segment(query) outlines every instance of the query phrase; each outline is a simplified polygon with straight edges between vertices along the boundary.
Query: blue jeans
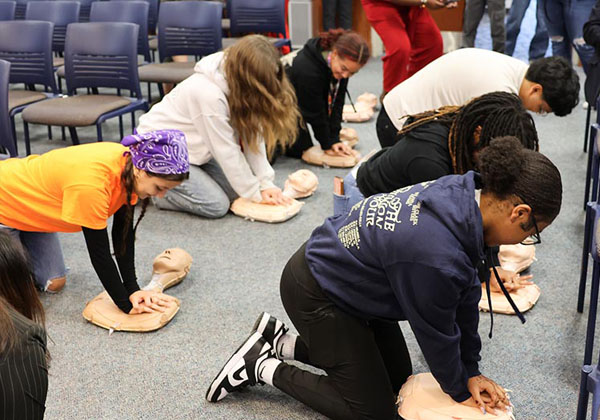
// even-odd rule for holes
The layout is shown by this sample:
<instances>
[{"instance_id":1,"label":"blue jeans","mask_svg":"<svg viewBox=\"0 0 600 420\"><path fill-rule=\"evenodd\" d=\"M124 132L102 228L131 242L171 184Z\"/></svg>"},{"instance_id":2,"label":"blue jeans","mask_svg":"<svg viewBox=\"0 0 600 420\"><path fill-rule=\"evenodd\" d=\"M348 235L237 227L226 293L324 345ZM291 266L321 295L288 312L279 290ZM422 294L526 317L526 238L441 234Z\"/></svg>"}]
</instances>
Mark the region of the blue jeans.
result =
<instances>
[{"instance_id":1,"label":"blue jeans","mask_svg":"<svg viewBox=\"0 0 600 420\"><path fill-rule=\"evenodd\" d=\"M46 290L50 280L66 276L67 271L61 247L57 233L32 232L22 231L0 224L0 228L9 234L23 245L29 255L30 262L32 266L35 282L37 287L42 290Z\"/></svg>"},{"instance_id":2,"label":"blue jeans","mask_svg":"<svg viewBox=\"0 0 600 420\"><path fill-rule=\"evenodd\" d=\"M344 195L333 194L333 214L335 215L348 213L353 206L365 198L360 191L357 186L355 177L351 170L344 178Z\"/></svg>"},{"instance_id":3,"label":"blue jeans","mask_svg":"<svg viewBox=\"0 0 600 420\"><path fill-rule=\"evenodd\" d=\"M583 38L583 26L589 19L591 11L596 1L594 0L539 0L542 4L545 20L552 45L553 56L562 56L571 62L571 46L574 47L582 63L584 71L587 75L590 61L594 58L594 48L586 43Z\"/></svg>"},{"instance_id":4,"label":"blue jeans","mask_svg":"<svg viewBox=\"0 0 600 420\"><path fill-rule=\"evenodd\" d=\"M506 40L505 53L508 55L513 55L523 19L528 8L531 0L514 0L507 17L506 28ZM539 58L543 58L547 49L549 40L543 14L542 3L538 0L536 7L536 25L534 37L531 41L529 49L529 60L531 61Z\"/></svg>"},{"instance_id":5,"label":"blue jeans","mask_svg":"<svg viewBox=\"0 0 600 420\"><path fill-rule=\"evenodd\" d=\"M227 180L221 168L216 161L213 159L202 166L190 165L190 177L180 185L168 191L163 198L153 197L152 201L156 207L162 210L167 210L187 212L199 216L209 218L219 218L224 216L228 212L231 202L237 198L237 195Z\"/></svg>"}]
</instances>

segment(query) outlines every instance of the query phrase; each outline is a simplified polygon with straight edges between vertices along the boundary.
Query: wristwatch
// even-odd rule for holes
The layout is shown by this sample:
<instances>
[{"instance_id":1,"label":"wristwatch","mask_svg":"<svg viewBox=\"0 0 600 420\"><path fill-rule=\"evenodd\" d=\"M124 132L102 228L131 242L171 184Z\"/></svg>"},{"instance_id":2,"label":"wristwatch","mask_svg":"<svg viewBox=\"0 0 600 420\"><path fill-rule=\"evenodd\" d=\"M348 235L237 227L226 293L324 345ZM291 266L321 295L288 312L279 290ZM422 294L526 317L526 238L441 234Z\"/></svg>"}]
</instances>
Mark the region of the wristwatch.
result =
<instances>
[{"instance_id":1,"label":"wristwatch","mask_svg":"<svg viewBox=\"0 0 600 420\"><path fill-rule=\"evenodd\" d=\"M421 8L425 8L427 6L428 0L421 0L421 4L420 6Z\"/></svg>"}]
</instances>

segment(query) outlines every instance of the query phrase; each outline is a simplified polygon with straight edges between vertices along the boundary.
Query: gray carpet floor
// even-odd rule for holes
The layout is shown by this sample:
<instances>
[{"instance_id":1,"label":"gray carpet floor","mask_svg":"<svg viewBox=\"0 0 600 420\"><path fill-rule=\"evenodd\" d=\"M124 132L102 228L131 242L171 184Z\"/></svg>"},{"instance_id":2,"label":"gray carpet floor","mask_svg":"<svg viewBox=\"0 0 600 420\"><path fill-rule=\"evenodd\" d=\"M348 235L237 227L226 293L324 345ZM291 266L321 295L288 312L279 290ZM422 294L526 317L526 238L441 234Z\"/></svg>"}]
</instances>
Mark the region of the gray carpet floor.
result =
<instances>
[{"instance_id":1,"label":"gray carpet floor","mask_svg":"<svg viewBox=\"0 0 600 420\"><path fill-rule=\"evenodd\" d=\"M140 285L150 280L152 259L163 249L176 246L186 249L195 259L187 279L167 292L182 300L181 310L169 325L155 333L108 333L84 320L81 314L86 302L103 290L89 261L82 234L61 234L66 261L70 269L67 287L58 295L43 295L52 359L47 407L47 419L316 419L322 417L276 389L266 386L231 396L216 404L207 403L204 398L207 387L229 356L247 336L258 314L265 310L289 322L279 298L279 280L281 271L290 256L332 211L332 180L335 175L344 176L345 170L310 167L300 161L280 158L274 166L277 184L282 186L287 175L297 169L309 168L319 176L320 185L314 195L306 199L301 213L286 223L273 225L248 221L230 214L219 220L207 220L180 213L162 212L151 206L138 231L136 249L137 269ZM585 112L580 105L568 117L560 118L551 115L545 118L535 117L541 140L541 149L558 165L563 177L564 195L562 212L551 227L542 233L542 243L537 248L537 259L531 270L543 292L538 304L526 314L527 323L522 326L516 317L496 315L493 340L488 339L489 315L482 313L480 327L483 344L481 368L483 373L511 390L517 419L574 419L582 358L587 308L583 315L576 312L578 275L583 229L582 202L586 156L582 151ZM382 72L380 59L372 59L364 69L350 81L350 92L354 98L364 91L380 94ZM48 140L45 127L33 126L32 145L34 154L66 146L55 129L55 140ZM361 138L357 148L364 154L378 146L373 121L347 125L357 129ZM429 370L407 324L401 323L412 356L415 373ZM113 120L105 124L106 138L118 142L117 122ZM95 141L94 129L82 129L79 137L84 141ZM24 151L21 123L17 119L19 146Z\"/></svg>"}]
</instances>

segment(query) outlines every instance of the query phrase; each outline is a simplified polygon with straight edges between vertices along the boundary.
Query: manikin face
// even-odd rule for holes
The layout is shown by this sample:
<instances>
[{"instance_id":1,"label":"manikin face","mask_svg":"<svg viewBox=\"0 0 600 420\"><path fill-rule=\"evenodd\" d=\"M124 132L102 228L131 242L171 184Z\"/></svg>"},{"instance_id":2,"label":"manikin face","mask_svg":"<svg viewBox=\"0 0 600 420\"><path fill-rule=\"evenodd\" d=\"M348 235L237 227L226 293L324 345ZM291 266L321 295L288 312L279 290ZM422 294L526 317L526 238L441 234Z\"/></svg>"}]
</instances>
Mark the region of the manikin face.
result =
<instances>
[{"instance_id":1,"label":"manikin face","mask_svg":"<svg viewBox=\"0 0 600 420\"><path fill-rule=\"evenodd\" d=\"M156 197L163 198L167 191L179 185L183 181L174 181L149 175L145 171L134 168L134 191L141 200L150 197Z\"/></svg>"},{"instance_id":2,"label":"manikin face","mask_svg":"<svg viewBox=\"0 0 600 420\"><path fill-rule=\"evenodd\" d=\"M552 112L551 108L546 101L544 101L542 96L543 88L541 85L536 83L531 86L525 93L521 98L523 104L525 108L533 112L541 115L545 115Z\"/></svg>"},{"instance_id":3,"label":"manikin face","mask_svg":"<svg viewBox=\"0 0 600 420\"><path fill-rule=\"evenodd\" d=\"M338 80L350 77L358 72L362 67L360 63L350 60L351 59L341 57L338 53L337 50L333 50L331 54L331 68L334 78Z\"/></svg>"},{"instance_id":4,"label":"manikin face","mask_svg":"<svg viewBox=\"0 0 600 420\"><path fill-rule=\"evenodd\" d=\"M153 264L153 272L162 273L174 271L182 271L191 264L191 257L185 250L178 248L169 248L164 251L155 258Z\"/></svg>"}]
</instances>

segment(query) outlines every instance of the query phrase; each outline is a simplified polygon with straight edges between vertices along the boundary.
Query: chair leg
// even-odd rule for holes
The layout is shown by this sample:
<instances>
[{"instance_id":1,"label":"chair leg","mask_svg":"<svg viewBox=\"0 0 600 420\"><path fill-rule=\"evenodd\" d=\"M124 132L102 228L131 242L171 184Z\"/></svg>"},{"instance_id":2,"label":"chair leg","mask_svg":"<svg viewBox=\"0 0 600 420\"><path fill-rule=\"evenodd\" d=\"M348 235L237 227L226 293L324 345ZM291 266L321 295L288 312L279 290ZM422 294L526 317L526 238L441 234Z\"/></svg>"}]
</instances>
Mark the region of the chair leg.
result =
<instances>
[{"instance_id":1,"label":"chair leg","mask_svg":"<svg viewBox=\"0 0 600 420\"><path fill-rule=\"evenodd\" d=\"M590 193L591 173L593 157L593 151L588 152L588 159L586 173L586 179L584 197L584 210L585 210Z\"/></svg>"},{"instance_id":2,"label":"chair leg","mask_svg":"<svg viewBox=\"0 0 600 420\"><path fill-rule=\"evenodd\" d=\"M585 420L586 418L589 394L587 388L587 379L592 370L591 366L585 364L582 369L580 384L578 402L577 409L576 420Z\"/></svg>"},{"instance_id":3,"label":"chair leg","mask_svg":"<svg viewBox=\"0 0 600 420\"><path fill-rule=\"evenodd\" d=\"M30 144L29 131L27 122L23 121L24 137L26 149L26 154L27 156L31 154Z\"/></svg>"},{"instance_id":4,"label":"chair leg","mask_svg":"<svg viewBox=\"0 0 600 420\"><path fill-rule=\"evenodd\" d=\"M61 126L61 130L62 140L65 141L66 141L66 134L65 127L63 126Z\"/></svg>"},{"instance_id":5,"label":"chair leg","mask_svg":"<svg viewBox=\"0 0 600 420\"><path fill-rule=\"evenodd\" d=\"M16 132L16 129L14 117L15 116L11 117L10 116L12 135L13 133L13 139L15 148L15 152L18 157L18 148Z\"/></svg>"},{"instance_id":6,"label":"chair leg","mask_svg":"<svg viewBox=\"0 0 600 420\"><path fill-rule=\"evenodd\" d=\"M580 275L579 291L578 296L577 307L577 311L582 314L584 304L586 284L588 263L589 257L589 252L591 229L590 224L591 226L592 213L590 204L588 204L586 208L585 222L584 226L584 238L582 259Z\"/></svg>"},{"instance_id":7,"label":"chair leg","mask_svg":"<svg viewBox=\"0 0 600 420\"><path fill-rule=\"evenodd\" d=\"M52 140L52 129L50 125L48 125L47 128L48 132L48 136L49 140Z\"/></svg>"},{"instance_id":8,"label":"chair leg","mask_svg":"<svg viewBox=\"0 0 600 420\"><path fill-rule=\"evenodd\" d=\"M69 132L71 137L72 142L74 145L78 145L80 144L76 130L76 128L74 127L68 127Z\"/></svg>"},{"instance_id":9,"label":"chair leg","mask_svg":"<svg viewBox=\"0 0 600 420\"><path fill-rule=\"evenodd\" d=\"M147 83L148 95L148 103L151 103L152 102L151 87L151 83L149 82Z\"/></svg>"},{"instance_id":10,"label":"chair leg","mask_svg":"<svg viewBox=\"0 0 600 420\"><path fill-rule=\"evenodd\" d=\"M135 131L135 122L136 124L135 116L135 112L131 112L131 119L132 133L136 132Z\"/></svg>"},{"instance_id":11,"label":"chair leg","mask_svg":"<svg viewBox=\"0 0 600 420\"><path fill-rule=\"evenodd\" d=\"M62 93L62 79L61 77L57 77L57 85L58 85L57 87L59 92Z\"/></svg>"},{"instance_id":12,"label":"chair leg","mask_svg":"<svg viewBox=\"0 0 600 420\"><path fill-rule=\"evenodd\" d=\"M162 83L158 83L158 87L160 99L162 99L164 96L164 92L163 88Z\"/></svg>"},{"instance_id":13,"label":"chair leg","mask_svg":"<svg viewBox=\"0 0 600 420\"><path fill-rule=\"evenodd\" d=\"M98 142L102 142L103 140L102 134L102 130L101 123L100 123L96 125L97 129L97 140ZM121 132L122 130L122 125L121 127Z\"/></svg>"},{"instance_id":14,"label":"chair leg","mask_svg":"<svg viewBox=\"0 0 600 420\"><path fill-rule=\"evenodd\" d=\"M586 117L586 122L584 134L584 144L583 151L587 153L587 148L589 135L590 129L590 123L592 106L590 105L587 110Z\"/></svg>"},{"instance_id":15,"label":"chair leg","mask_svg":"<svg viewBox=\"0 0 600 420\"><path fill-rule=\"evenodd\" d=\"M120 138L122 139L124 136L123 122L123 118L122 115L120 115L118 116L119 124L119 128Z\"/></svg>"}]
</instances>

